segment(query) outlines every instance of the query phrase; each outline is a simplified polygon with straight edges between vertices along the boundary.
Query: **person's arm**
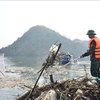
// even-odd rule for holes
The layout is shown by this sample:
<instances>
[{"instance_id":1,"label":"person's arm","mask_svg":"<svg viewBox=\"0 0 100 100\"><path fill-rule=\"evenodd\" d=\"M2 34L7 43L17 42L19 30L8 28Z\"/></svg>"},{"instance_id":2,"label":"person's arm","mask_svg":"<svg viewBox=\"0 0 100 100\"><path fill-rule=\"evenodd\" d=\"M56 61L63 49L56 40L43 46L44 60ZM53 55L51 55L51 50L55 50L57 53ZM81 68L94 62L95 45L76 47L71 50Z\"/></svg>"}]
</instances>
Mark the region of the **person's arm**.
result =
<instances>
[{"instance_id":1,"label":"person's arm","mask_svg":"<svg viewBox=\"0 0 100 100\"><path fill-rule=\"evenodd\" d=\"M91 43L90 48L91 49L87 50L88 51L83 54L82 53L82 57L88 56L92 54L93 54L94 50L95 50L96 42L93 40Z\"/></svg>"}]
</instances>

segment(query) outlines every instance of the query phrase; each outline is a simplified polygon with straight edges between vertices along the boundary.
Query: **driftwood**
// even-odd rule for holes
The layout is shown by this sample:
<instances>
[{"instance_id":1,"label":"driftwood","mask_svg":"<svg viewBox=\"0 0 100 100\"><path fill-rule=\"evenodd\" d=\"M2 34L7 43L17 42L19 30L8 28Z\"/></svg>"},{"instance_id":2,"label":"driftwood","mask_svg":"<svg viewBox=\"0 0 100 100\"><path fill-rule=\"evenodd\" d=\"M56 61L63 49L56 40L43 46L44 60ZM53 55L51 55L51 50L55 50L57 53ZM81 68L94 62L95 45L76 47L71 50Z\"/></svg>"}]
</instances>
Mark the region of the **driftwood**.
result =
<instances>
[{"instance_id":1,"label":"driftwood","mask_svg":"<svg viewBox=\"0 0 100 100\"><path fill-rule=\"evenodd\" d=\"M57 100L100 100L100 88L99 83L95 82L92 83L92 79L84 78L81 80L73 79L69 79L65 81L53 83L50 84L45 86L39 87L36 88L32 96L33 96L32 99L34 100L42 94L40 93L47 91L47 92L52 89L55 90L56 94L57 92ZM28 97L30 94L32 90L31 88L29 91L28 91L24 94L18 97L17 100L29 100L29 97ZM91 84L88 84L88 82L91 82ZM82 99L79 99L80 98Z\"/></svg>"}]
</instances>

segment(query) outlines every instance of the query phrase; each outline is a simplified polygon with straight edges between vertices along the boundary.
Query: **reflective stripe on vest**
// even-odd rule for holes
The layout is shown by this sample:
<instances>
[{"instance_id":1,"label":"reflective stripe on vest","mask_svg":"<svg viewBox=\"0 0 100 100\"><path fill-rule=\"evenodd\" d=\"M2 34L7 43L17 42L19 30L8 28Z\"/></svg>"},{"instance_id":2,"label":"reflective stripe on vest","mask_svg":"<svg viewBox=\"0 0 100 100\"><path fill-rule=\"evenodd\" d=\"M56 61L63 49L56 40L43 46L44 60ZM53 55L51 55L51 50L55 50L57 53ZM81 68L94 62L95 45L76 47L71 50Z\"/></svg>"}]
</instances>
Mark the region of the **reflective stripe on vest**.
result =
<instances>
[{"instance_id":1,"label":"reflective stripe on vest","mask_svg":"<svg viewBox=\"0 0 100 100\"><path fill-rule=\"evenodd\" d=\"M96 36L90 40L88 44L89 49L90 47L90 45L93 40L96 42L96 47L94 52L95 56L95 58L100 58L100 38L99 40ZM91 54L91 56L92 56L92 55Z\"/></svg>"}]
</instances>

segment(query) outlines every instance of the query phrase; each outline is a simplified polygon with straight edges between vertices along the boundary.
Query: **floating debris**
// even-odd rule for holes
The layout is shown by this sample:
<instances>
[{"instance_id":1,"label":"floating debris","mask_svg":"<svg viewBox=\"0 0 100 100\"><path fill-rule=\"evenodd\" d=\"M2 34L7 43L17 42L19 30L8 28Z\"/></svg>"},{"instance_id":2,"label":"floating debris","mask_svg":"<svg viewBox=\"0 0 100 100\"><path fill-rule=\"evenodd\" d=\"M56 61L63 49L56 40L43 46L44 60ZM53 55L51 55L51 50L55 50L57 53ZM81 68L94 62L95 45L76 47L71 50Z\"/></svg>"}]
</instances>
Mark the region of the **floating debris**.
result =
<instances>
[{"instance_id":1,"label":"floating debris","mask_svg":"<svg viewBox=\"0 0 100 100\"><path fill-rule=\"evenodd\" d=\"M100 100L100 84L98 83L93 79L84 78L82 79L68 79L64 81L52 83L51 84L39 87L38 86L36 87L34 92L32 94L31 100ZM29 100L30 98L29 96L32 91L32 89L31 89L25 93L17 98L17 100ZM48 99L45 99L46 98ZM54 99L51 99L52 98Z\"/></svg>"}]
</instances>

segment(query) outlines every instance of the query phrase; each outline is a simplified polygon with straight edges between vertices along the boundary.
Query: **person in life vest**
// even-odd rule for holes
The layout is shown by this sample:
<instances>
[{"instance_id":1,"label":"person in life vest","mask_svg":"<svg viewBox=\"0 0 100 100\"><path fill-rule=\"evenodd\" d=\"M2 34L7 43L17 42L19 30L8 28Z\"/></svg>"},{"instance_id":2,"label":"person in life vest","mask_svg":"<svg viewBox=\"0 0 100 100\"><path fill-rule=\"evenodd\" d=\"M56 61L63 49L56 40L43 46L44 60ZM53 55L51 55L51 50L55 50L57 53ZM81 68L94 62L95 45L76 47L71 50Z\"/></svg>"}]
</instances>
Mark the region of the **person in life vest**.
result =
<instances>
[{"instance_id":1,"label":"person in life vest","mask_svg":"<svg viewBox=\"0 0 100 100\"><path fill-rule=\"evenodd\" d=\"M86 52L80 56L80 58L87 57L85 56L90 56L91 65L90 70L92 76L95 77L97 77L95 78L100 80L100 40L96 35L95 37L96 34L94 30L89 30L87 33L87 34L90 39L88 43L88 48L87 52Z\"/></svg>"}]
</instances>

